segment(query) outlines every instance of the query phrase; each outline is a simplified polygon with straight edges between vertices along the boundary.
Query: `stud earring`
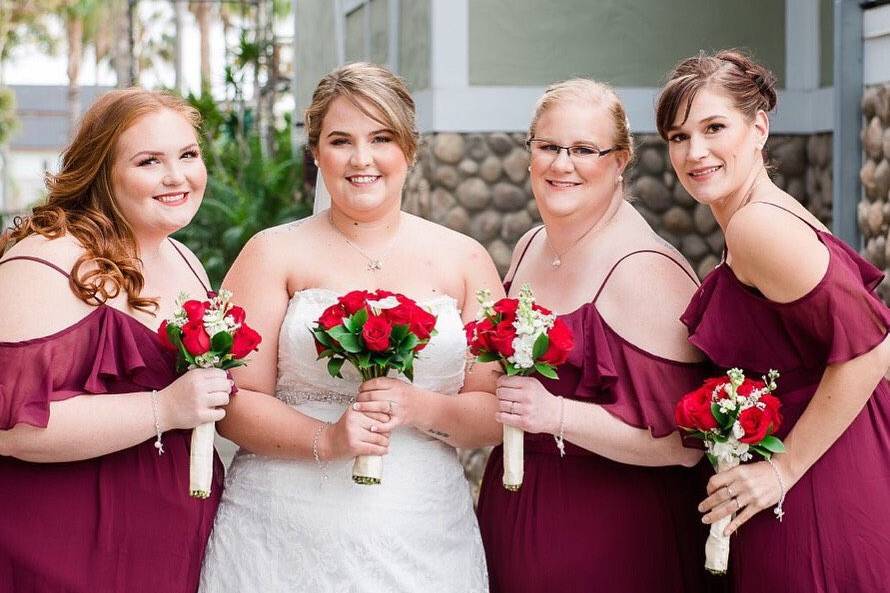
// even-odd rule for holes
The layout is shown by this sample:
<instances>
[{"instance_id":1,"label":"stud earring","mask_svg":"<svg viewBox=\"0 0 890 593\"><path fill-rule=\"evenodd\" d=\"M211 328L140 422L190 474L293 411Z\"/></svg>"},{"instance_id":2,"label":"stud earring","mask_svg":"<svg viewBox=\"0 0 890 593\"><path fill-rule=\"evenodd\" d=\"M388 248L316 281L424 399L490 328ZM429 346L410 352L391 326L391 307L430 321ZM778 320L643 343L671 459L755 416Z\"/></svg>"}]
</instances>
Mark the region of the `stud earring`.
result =
<instances>
[{"instance_id":1,"label":"stud earring","mask_svg":"<svg viewBox=\"0 0 890 593\"><path fill-rule=\"evenodd\" d=\"M619 175L617 178L617 184L621 184L623 181L623 175Z\"/></svg>"},{"instance_id":2,"label":"stud earring","mask_svg":"<svg viewBox=\"0 0 890 593\"><path fill-rule=\"evenodd\" d=\"M527 168L528 171L531 172L531 167L530 164Z\"/></svg>"},{"instance_id":3,"label":"stud earring","mask_svg":"<svg viewBox=\"0 0 890 593\"><path fill-rule=\"evenodd\" d=\"M316 159L313 161L316 168L317 167L319 166L319 163L317 159Z\"/></svg>"}]
</instances>

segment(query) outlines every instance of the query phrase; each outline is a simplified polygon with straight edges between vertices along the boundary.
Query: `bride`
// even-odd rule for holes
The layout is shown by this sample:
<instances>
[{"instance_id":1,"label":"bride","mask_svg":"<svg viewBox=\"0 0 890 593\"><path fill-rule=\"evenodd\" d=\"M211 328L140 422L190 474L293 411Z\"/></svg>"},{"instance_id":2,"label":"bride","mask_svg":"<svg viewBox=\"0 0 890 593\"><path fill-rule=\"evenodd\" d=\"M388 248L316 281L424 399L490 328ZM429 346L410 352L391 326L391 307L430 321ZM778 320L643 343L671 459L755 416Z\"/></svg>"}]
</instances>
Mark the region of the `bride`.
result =
<instances>
[{"instance_id":1,"label":"bride","mask_svg":"<svg viewBox=\"0 0 890 593\"><path fill-rule=\"evenodd\" d=\"M402 81L382 67L353 63L333 71L320 81L306 115L309 144L331 196L331 206L306 220L262 231L246 245L224 281L263 337L263 345L247 367L234 371L239 390L218 430L241 446L231 466L205 560L200 590L206 593L256 591L477 593L489 591L484 555L469 490L454 447L476 447L497 442L501 434L494 418L498 401L480 387L493 385L492 365L476 365L465 374L465 339L462 325L476 316L476 289L489 287L498 299L501 281L484 247L467 237L399 210L408 166L414 160L417 138L414 103ZM317 356L309 327L340 296L352 290L378 288L406 294L437 316L436 333L416 362L414 384L393 377L362 382L353 368L342 368L345 379L332 378ZM381 485L356 485L351 478L352 459L358 455L382 455L384 468Z\"/></svg>"}]
</instances>

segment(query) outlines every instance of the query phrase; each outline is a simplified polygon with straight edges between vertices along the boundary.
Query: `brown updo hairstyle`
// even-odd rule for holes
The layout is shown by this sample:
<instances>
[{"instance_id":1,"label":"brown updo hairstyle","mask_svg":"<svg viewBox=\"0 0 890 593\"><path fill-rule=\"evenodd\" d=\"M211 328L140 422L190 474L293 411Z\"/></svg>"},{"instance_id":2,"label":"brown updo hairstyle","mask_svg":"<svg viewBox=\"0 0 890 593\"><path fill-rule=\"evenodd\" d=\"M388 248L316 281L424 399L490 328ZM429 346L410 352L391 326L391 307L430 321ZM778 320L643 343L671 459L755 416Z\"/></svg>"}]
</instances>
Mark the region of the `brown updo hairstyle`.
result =
<instances>
[{"instance_id":1,"label":"brown updo hairstyle","mask_svg":"<svg viewBox=\"0 0 890 593\"><path fill-rule=\"evenodd\" d=\"M740 49L720 50L711 56L701 51L698 56L687 58L680 62L668 76L668 80L658 97L656 111L656 121L658 132L664 140L668 140L668 131L673 127L680 109L685 105L685 111L681 123L685 122L688 117L692 103L698 91L711 84L730 98L737 109L752 122L759 110L769 113L777 104L776 78L771 71L754 61Z\"/></svg>"},{"instance_id":2,"label":"brown updo hairstyle","mask_svg":"<svg viewBox=\"0 0 890 593\"><path fill-rule=\"evenodd\" d=\"M47 173L45 181L48 195L44 204L34 207L31 216L16 219L13 227L8 234L0 238L0 255L12 243L34 234L53 239L71 234L85 250L72 267L69 283L73 292L83 301L91 305L99 305L125 291L129 307L151 313L158 309L157 299L139 297L144 283L132 228L118 208L114 194L112 174L119 137L142 116L167 109L180 114L197 130L201 120L198 111L181 99L169 93L131 88L111 91L101 96L84 115L70 144L63 152L61 168L58 174ZM82 273L85 264L92 269Z\"/></svg>"},{"instance_id":3,"label":"brown updo hairstyle","mask_svg":"<svg viewBox=\"0 0 890 593\"><path fill-rule=\"evenodd\" d=\"M391 129L409 164L414 163L419 135L416 127L415 104L404 82L397 76L382 66L361 62L341 66L326 75L318 83L304 117L309 146L314 150L318 149L323 119L333 101L339 97L344 97L365 115ZM368 104L378 112L368 110Z\"/></svg>"},{"instance_id":4,"label":"brown updo hairstyle","mask_svg":"<svg viewBox=\"0 0 890 593\"><path fill-rule=\"evenodd\" d=\"M534 137L537 124L543 114L551 107L565 100L577 100L597 105L603 105L607 108L615 130L612 145L616 150L626 152L629 165L632 161L634 156L634 148L628 120L624 107L614 90L607 84L584 78L574 78L549 85L536 103L528 134L529 141Z\"/></svg>"}]
</instances>

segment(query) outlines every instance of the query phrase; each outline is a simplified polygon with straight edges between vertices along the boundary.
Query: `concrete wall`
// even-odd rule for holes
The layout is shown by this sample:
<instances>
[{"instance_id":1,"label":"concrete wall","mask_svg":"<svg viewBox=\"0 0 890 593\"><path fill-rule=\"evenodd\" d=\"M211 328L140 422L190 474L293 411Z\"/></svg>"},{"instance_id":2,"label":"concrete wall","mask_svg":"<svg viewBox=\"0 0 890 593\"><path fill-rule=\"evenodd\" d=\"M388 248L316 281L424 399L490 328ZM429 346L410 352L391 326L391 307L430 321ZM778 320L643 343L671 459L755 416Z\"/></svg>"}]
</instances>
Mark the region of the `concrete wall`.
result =
<instances>
[{"instance_id":1,"label":"concrete wall","mask_svg":"<svg viewBox=\"0 0 890 593\"><path fill-rule=\"evenodd\" d=\"M543 3L537 0L471 0L469 4L469 76L471 85L541 85L573 76L589 76L622 86L658 86L664 75L678 60L702 49L709 50L736 46L749 48L783 80L785 69L785 2L778 0L673 0L596 0L563 0Z\"/></svg>"}]
</instances>

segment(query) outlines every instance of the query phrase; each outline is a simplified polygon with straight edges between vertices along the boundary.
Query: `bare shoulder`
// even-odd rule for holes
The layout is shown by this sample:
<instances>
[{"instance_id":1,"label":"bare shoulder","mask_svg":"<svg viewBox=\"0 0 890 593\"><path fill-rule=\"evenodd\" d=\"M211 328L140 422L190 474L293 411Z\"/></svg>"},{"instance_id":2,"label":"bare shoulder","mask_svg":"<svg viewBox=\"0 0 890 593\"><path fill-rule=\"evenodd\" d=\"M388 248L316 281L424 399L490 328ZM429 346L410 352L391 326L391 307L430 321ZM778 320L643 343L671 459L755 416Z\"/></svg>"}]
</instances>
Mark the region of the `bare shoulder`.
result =
<instances>
[{"instance_id":1,"label":"bare shoulder","mask_svg":"<svg viewBox=\"0 0 890 593\"><path fill-rule=\"evenodd\" d=\"M678 253L653 242L650 250L629 255L618 264L604 286L597 302L597 309L606 322L627 341L649 352L670 359L687 362L700 360L700 354L688 344L686 327L679 321L698 285L698 281L685 259Z\"/></svg>"},{"instance_id":2,"label":"bare shoulder","mask_svg":"<svg viewBox=\"0 0 890 593\"><path fill-rule=\"evenodd\" d=\"M430 248L441 249L440 253L458 258L469 257L478 257L483 254L488 257L487 251L480 243L471 237L442 225L411 214L404 213L407 219L414 228L413 236L423 238Z\"/></svg>"},{"instance_id":3,"label":"bare shoulder","mask_svg":"<svg viewBox=\"0 0 890 593\"><path fill-rule=\"evenodd\" d=\"M90 312L93 308L76 297L69 287L68 278L52 267L30 260L12 260L0 265L0 308L3 312L4 321L0 326L0 341L16 341L49 335L74 323ZM19 242L1 258L5 261L13 257L32 257L51 263L68 272L83 253L83 248L70 236L50 240L40 236L30 236Z\"/></svg>"},{"instance_id":4,"label":"bare shoulder","mask_svg":"<svg viewBox=\"0 0 890 593\"><path fill-rule=\"evenodd\" d=\"M187 245L175 239L170 238L170 241L174 244L178 251L186 260L190 264L192 268L200 277L206 286L210 287L210 281L202 262Z\"/></svg>"},{"instance_id":5,"label":"bare shoulder","mask_svg":"<svg viewBox=\"0 0 890 593\"><path fill-rule=\"evenodd\" d=\"M792 214L769 205L752 203L739 210L733 217L726 230L726 242L733 270L740 280L756 287L769 298L781 302L792 301L806 294L818 284L826 272L829 261L829 252L812 228Z\"/></svg>"}]
</instances>

